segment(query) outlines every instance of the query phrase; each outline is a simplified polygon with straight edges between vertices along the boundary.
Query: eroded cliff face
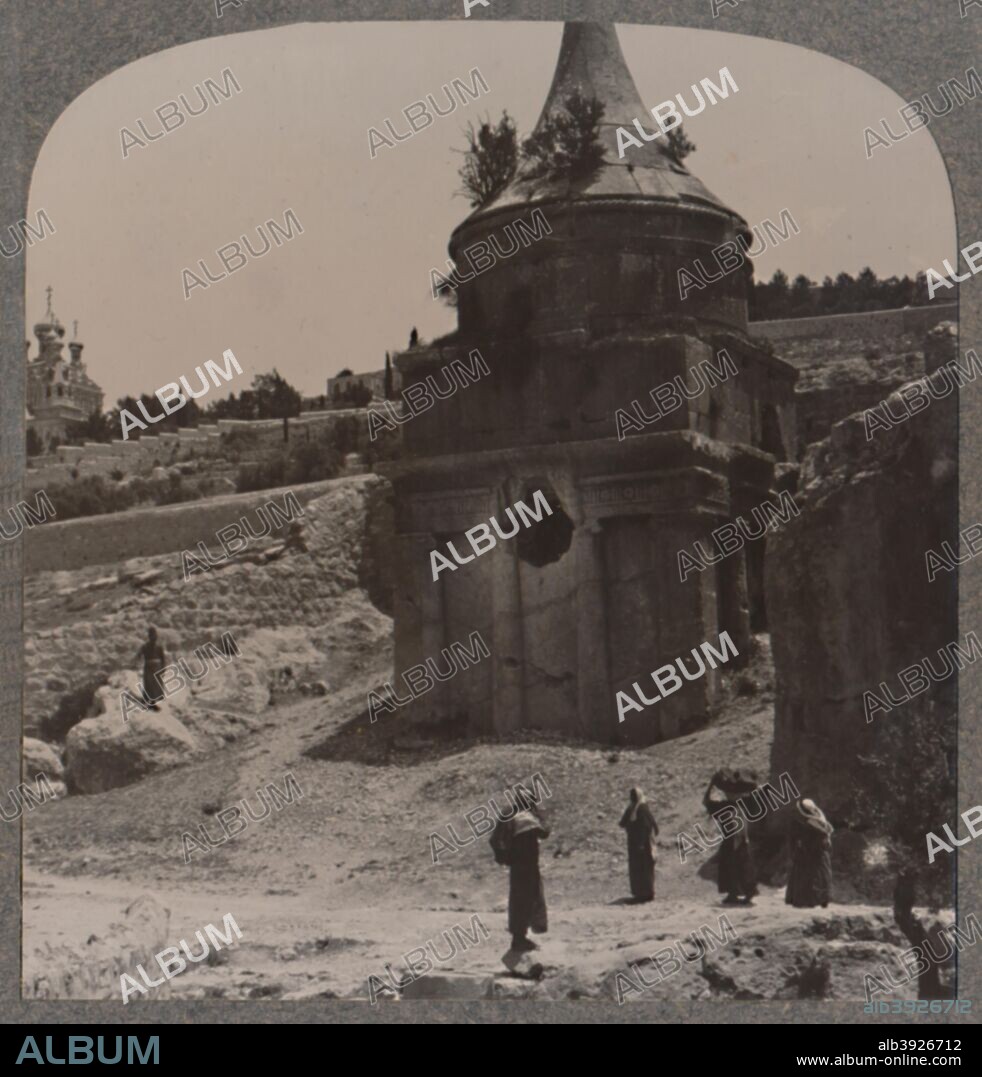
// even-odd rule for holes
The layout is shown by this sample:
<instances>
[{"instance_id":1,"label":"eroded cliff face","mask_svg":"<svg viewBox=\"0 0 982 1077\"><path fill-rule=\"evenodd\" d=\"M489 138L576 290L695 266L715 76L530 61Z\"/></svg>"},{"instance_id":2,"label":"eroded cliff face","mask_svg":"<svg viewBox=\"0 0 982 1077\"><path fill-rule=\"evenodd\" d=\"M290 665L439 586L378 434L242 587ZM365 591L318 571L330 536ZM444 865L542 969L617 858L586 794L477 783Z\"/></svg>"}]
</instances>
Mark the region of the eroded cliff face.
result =
<instances>
[{"instance_id":1,"label":"eroded cliff face","mask_svg":"<svg viewBox=\"0 0 982 1077\"><path fill-rule=\"evenodd\" d=\"M875 827L886 815L907 812L909 791L901 779L892 796L875 803L881 788L899 774L921 783L947 771L944 742L954 738L956 676L938 680L919 694L907 693L897 675L927 657L943 672L938 650L958 640L956 573L942 571L930 582L925 563L926 550L940 550L943 540L957 546L957 392L890 429L876 429L869 441L862 411L834 425L828 438L809 447L799 470L795 498L802 514L767 540L766 589L776 675L776 712L772 771L790 773L804 795L816 799L839 826ZM949 323L932 330L924 344L928 370L956 356L956 328ZM884 699L883 684L900 705L868 715L869 691ZM903 414L903 405L895 392L887 405L894 416ZM961 392L979 392L981 387L968 383Z\"/></svg>"}]
</instances>

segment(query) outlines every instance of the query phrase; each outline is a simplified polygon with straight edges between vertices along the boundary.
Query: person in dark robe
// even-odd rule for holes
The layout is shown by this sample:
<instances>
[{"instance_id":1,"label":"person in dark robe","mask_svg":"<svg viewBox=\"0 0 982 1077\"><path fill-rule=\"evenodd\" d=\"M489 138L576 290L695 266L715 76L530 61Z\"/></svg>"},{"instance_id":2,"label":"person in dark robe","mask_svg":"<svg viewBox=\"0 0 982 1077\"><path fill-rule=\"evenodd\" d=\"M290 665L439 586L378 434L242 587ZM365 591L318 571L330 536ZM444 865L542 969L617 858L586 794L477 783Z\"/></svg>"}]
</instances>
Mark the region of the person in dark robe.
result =
<instances>
[{"instance_id":1,"label":"person in dark robe","mask_svg":"<svg viewBox=\"0 0 982 1077\"><path fill-rule=\"evenodd\" d=\"M791 866L785 899L785 903L799 908L828 907L831 882L831 838L833 830L820 808L810 799L801 798L797 801L791 825Z\"/></svg>"},{"instance_id":2,"label":"person in dark robe","mask_svg":"<svg viewBox=\"0 0 982 1077\"><path fill-rule=\"evenodd\" d=\"M304 525L299 521L293 521L290 525L285 542L285 549L290 549L302 552L308 552L308 547L304 535Z\"/></svg>"},{"instance_id":3,"label":"person in dark robe","mask_svg":"<svg viewBox=\"0 0 982 1077\"><path fill-rule=\"evenodd\" d=\"M512 937L512 949L520 952L538 949L538 945L527 937L529 929L539 935L548 931L547 912L539 866L539 840L550 835L535 804L527 806L516 792L516 802L519 808L513 817L498 822L490 840L497 863L509 865L510 872L508 916L508 929Z\"/></svg>"},{"instance_id":4,"label":"person in dark robe","mask_svg":"<svg viewBox=\"0 0 982 1077\"><path fill-rule=\"evenodd\" d=\"M654 899L655 879L655 854L654 841L659 832L657 824L640 788L635 787L630 790L630 803L621 818L619 825L626 830L630 886L632 895L636 903L650 902Z\"/></svg>"},{"instance_id":5,"label":"person in dark robe","mask_svg":"<svg viewBox=\"0 0 982 1077\"><path fill-rule=\"evenodd\" d=\"M754 792L757 787L756 776L751 772L721 768L712 777L703 799L704 808L712 815L726 807L734 808L742 825L736 832L723 837L718 854L718 891L726 895L723 904L730 905L738 904L753 905L752 898L757 895L756 873L745 815L740 809L743 797Z\"/></svg>"},{"instance_id":6,"label":"person in dark robe","mask_svg":"<svg viewBox=\"0 0 982 1077\"><path fill-rule=\"evenodd\" d=\"M149 626L147 642L138 650L138 661L141 657L143 661L143 694L151 710L158 710L157 702L165 696L160 681L160 675L166 664L165 650L158 640L156 628Z\"/></svg>"}]
</instances>

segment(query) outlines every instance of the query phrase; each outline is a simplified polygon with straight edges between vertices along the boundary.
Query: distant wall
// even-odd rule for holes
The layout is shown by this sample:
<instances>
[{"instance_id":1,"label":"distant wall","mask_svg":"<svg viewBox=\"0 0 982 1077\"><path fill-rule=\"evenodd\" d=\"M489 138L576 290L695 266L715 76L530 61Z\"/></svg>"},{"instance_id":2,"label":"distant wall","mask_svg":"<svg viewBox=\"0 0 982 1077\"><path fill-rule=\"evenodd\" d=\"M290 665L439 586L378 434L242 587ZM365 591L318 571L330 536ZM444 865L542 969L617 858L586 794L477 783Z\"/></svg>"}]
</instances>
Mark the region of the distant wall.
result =
<instances>
[{"instance_id":1,"label":"distant wall","mask_svg":"<svg viewBox=\"0 0 982 1077\"><path fill-rule=\"evenodd\" d=\"M880 311L767 321L751 322L748 329L750 335L777 342L806 338L878 338L911 334L921 337L941 321L958 321L958 303L935 303L927 306Z\"/></svg>"},{"instance_id":2,"label":"distant wall","mask_svg":"<svg viewBox=\"0 0 982 1077\"><path fill-rule=\"evenodd\" d=\"M214 537L216 531L254 512L256 508L272 500L282 507L284 495L291 489L302 506L326 492L335 480L321 482L220 497L168 506L137 509L124 512L42 524L24 532L23 544L26 575L57 570L69 570L101 563L117 564L129 558L153 556L186 549L193 551L199 541L204 541L215 555L221 551ZM262 522L253 515L254 526L260 531Z\"/></svg>"},{"instance_id":3,"label":"distant wall","mask_svg":"<svg viewBox=\"0 0 982 1077\"><path fill-rule=\"evenodd\" d=\"M286 439L295 445L315 440L345 419L356 419L359 425L359 449L368 439L368 408L351 408L305 413L288 420L285 440L283 419L253 420L220 419L216 422L159 434L148 433L139 438L117 439L107 443L88 442L77 446L61 445L53 455L28 459L24 488L31 492L42 489L46 484L71 481L74 471L80 476L100 475L108 478L118 470L128 477L150 475L155 466L169 467L192 460L206 460L214 462L264 459L283 448ZM238 444L230 454L228 437L233 434L248 434L248 444Z\"/></svg>"}]
</instances>

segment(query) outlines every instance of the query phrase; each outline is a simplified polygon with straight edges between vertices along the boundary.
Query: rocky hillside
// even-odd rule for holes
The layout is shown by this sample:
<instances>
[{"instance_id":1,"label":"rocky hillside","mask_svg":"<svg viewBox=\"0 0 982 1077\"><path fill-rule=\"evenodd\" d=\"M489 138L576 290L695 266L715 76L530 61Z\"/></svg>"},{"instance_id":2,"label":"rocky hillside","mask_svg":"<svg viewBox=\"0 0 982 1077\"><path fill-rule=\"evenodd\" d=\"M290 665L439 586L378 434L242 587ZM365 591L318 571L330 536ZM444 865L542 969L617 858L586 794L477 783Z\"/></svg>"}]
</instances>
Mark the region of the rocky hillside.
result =
<instances>
[{"instance_id":1,"label":"rocky hillside","mask_svg":"<svg viewBox=\"0 0 982 1077\"><path fill-rule=\"evenodd\" d=\"M358 630L359 619L378 620L373 604L385 609L385 563L379 548L384 542L387 507L385 483L374 475L364 475L331 482L327 493L307 504L303 521L307 552L284 548L282 535L254 540L240 556L205 573L195 572L185 581L180 554L130 560L115 568L104 566L28 576L25 585L25 734L36 737L43 717L54 715L63 696L115 674L138 671L137 652L151 623L157 627L170 660L191 656L192 650L229 632L239 643L258 631L303 627L308 642L325 657L325 676L338 676L347 660L357 660L367 640ZM200 536L216 558L223 551L212 534Z\"/></svg>"},{"instance_id":2,"label":"rocky hillside","mask_svg":"<svg viewBox=\"0 0 982 1077\"><path fill-rule=\"evenodd\" d=\"M171 997L275 998L366 997L368 975L384 977L386 964L404 968L403 954L478 916L491 935L404 992L406 999L433 991L451 997L613 998L617 973L637 959L650 976L648 956L727 914L737 938L631 1002L641 1005L667 997L737 999L819 997L863 999L863 976L907 947L887 908L857 902L842 864L829 909L799 910L784 906L779 867L752 908L721 908L708 851L679 860L676 835L706 821L700 801L708 775L722 763L767 769L772 717L761 654L718 721L707 729L644 749L611 749L544 738L428 744L391 726L363 722L365 692L382 670L350 678L323 698L298 699L268 708L260 732L178 768L102 794L69 797L30 812L25 821L26 977L42 991L55 992L91 936L104 941L129 904L146 893L170 912L167 938L171 945L231 912L244 935L221 964L193 966L162 988ZM485 835L474 837L464 816L497 795L505 784L538 773L549 787L543 804L552 832L541 848L551 931L540 938L543 975L530 981L505 974L507 871L494 863ZM624 836L617 823L632 785L645 789L659 824L656 902L630 906ZM286 774L294 775L303 795L224 841L217 814L230 806L258 805L257 792L271 782L284 789ZM85 987L92 997L118 997L118 961ZM198 833L202 825L217 847L183 856L182 833ZM431 835L447 835L450 826L463 845L433 860ZM142 952L159 947L156 921ZM127 936L127 955L139 950ZM915 997L913 985L896 996Z\"/></svg>"},{"instance_id":3,"label":"rocky hillside","mask_svg":"<svg viewBox=\"0 0 982 1077\"><path fill-rule=\"evenodd\" d=\"M799 454L803 455L808 446L827 437L834 424L861 409L874 407L902 385L924 373L924 353L913 340L907 340L905 349L896 350L862 342L851 355L848 348L833 352L838 357L830 360L827 352L815 363L801 368L795 392L798 423Z\"/></svg>"}]
</instances>

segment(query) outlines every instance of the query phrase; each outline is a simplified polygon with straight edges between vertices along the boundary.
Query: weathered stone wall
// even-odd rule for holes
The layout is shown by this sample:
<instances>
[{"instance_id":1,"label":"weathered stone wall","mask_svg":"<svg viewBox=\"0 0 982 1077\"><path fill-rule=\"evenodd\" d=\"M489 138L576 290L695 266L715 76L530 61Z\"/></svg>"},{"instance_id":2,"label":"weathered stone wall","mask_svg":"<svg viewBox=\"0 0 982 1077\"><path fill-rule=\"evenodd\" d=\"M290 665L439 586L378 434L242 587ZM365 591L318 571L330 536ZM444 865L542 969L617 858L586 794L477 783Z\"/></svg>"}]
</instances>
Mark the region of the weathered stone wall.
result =
<instances>
[{"instance_id":1,"label":"weathered stone wall","mask_svg":"<svg viewBox=\"0 0 982 1077\"><path fill-rule=\"evenodd\" d=\"M261 522L255 515L255 509L272 501L282 508L284 495L291 489L302 506L325 493L336 479L321 482L207 499L184 503L76 519L59 523L57 519L26 531L23 539L27 574L49 571L76 569L95 564L118 563L134 557L148 557L187 549L193 551L200 540L216 554L222 553L214 537L216 531L246 516L252 518L255 530L261 530ZM178 555L174 561L176 573L180 577L180 559Z\"/></svg>"},{"instance_id":2,"label":"weathered stone wall","mask_svg":"<svg viewBox=\"0 0 982 1077\"><path fill-rule=\"evenodd\" d=\"M917 713L937 722L953 722L956 678L951 678L867 724L863 696L885 682L899 696L898 672L929 655L938 667L937 649L958 639L954 573L944 573L929 583L925 565L925 552L957 539L957 395L952 393L891 430L877 430L868 443L861 412L835 425L829 438L809 448L802 465L796 501L802 513L767 540L766 589L776 675L776 709L773 773L789 772L804 796L814 797L832 817L848 817L856 789L863 779L862 757L894 752L898 730ZM936 328L932 346L946 345L949 357L954 357L954 326ZM898 397L889 402L892 415L903 414Z\"/></svg>"},{"instance_id":3,"label":"weathered stone wall","mask_svg":"<svg viewBox=\"0 0 982 1077\"><path fill-rule=\"evenodd\" d=\"M911 334L919 338L943 321L957 319L957 303L938 303L925 306L882 311L751 322L748 330L750 335L771 340L776 345L778 353L791 359L792 346L805 341L826 342L844 339L862 339L875 341Z\"/></svg>"},{"instance_id":4,"label":"weathered stone wall","mask_svg":"<svg viewBox=\"0 0 982 1077\"><path fill-rule=\"evenodd\" d=\"M259 629L306 627L311 644L326 654L369 648L377 656L380 639L389 634L389 621L369 603L366 591L385 603L389 586L381 552L392 545L386 508L387 484L374 475L365 475L297 488L305 494L304 538L309 551L292 550L266 565L239 559L183 580L181 559L176 553L133 564L31 575L25 582L25 729L32 734L42 716L53 714L62 695L104 673L137 669L136 651L145 638L147 624L155 624L172 661L209 641L216 643L228 631L239 641ZM166 530L159 520L166 509L127 513L136 528ZM271 544L271 539L256 540L242 557ZM241 514L245 499L230 498ZM95 520L68 523L68 528L99 522ZM183 508L202 510L201 502Z\"/></svg>"}]
</instances>

